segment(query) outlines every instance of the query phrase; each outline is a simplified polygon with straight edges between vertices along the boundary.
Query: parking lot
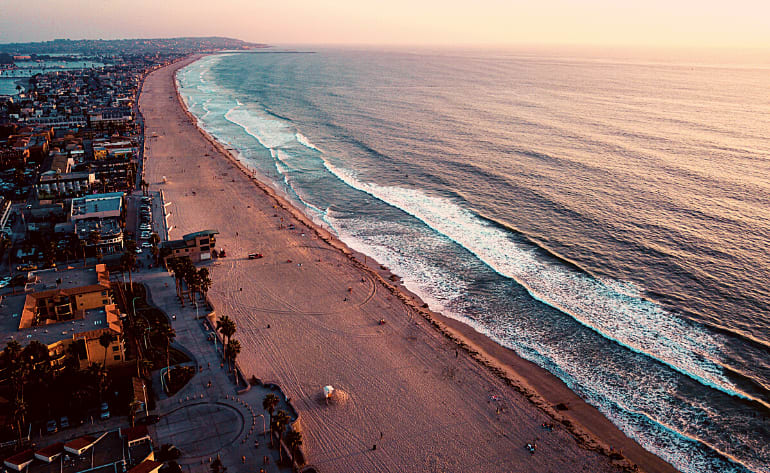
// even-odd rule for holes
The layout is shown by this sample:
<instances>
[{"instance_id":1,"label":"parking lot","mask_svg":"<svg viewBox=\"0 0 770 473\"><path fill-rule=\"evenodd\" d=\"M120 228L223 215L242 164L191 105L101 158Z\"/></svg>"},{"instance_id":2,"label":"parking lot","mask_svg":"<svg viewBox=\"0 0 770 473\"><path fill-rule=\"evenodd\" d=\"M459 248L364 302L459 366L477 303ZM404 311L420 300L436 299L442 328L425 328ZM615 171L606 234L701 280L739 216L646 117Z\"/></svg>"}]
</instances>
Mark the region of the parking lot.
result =
<instances>
[{"instance_id":1,"label":"parking lot","mask_svg":"<svg viewBox=\"0 0 770 473\"><path fill-rule=\"evenodd\" d=\"M144 255L150 255L149 249L151 248L150 237L153 232L157 233L162 241L165 235L165 231L164 214L159 194L158 192L149 192L148 195L144 195L140 192L135 192L128 200L127 228L133 233L133 238L137 245L137 253Z\"/></svg>"}]
</instances>

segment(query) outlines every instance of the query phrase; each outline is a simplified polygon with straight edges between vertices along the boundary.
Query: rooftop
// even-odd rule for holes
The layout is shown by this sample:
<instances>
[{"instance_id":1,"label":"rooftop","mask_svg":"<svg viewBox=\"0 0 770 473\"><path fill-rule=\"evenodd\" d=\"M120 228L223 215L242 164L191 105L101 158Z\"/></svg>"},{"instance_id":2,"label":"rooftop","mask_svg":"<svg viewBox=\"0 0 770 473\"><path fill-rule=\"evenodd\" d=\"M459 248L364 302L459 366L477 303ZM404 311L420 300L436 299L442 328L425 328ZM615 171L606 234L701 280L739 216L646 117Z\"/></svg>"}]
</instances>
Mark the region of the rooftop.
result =
<instances>
[{"instance_id":1,"label":"rooftop","mask_svg":"<svg viewBox=\"0 0 770 473\"><path fill-rule=\"evenodd\" d=\"M202 230L204 231L200 231L184 235L183 235L182 239L186 241L186 240L190 240L198 237L214 235L220 233L216 230Z\"/></svg>"},{"instance_id":2,"label":"rooftop","mask_svg":"<svg viewBox=\"0 0 770 473\"><path fill-rule=\"evenodd\" d=\"M106 265L102 264L89 268L74 268L70 266L60 270L53 269L37 271L33 273L37 281L34 285L28 286L35 292L39 292L52 289L67 289L98 284L109 285L109 276L106 272ZM59 280L62 282L57 286Z\"/></svg>"},{"instance_id":3,"label":"rooftop","mask_svg":"<svg viewBox=\"0 0 770 473\"><path fill-rule=\"evenodd\" d=\"M72 215L85 215L98 212L119 211L122 206L122 198L124 194L121 192L115 192L103 194L94 194L78 198L72 199Z\"/></svg>"},{"instance_id":4,"label":"rooftop","mask_svg":"<svg viewBox=\"0 0 770 473\"><path fill-rule=\"evenodd\" d=\"M65 451L62 455L62 461L57 460L50 463L37 459L25 470L30 473L74 473L87 471L91 472L102 471L113 473L117 471L123 471L120 466L116 469L112 464L123 461L123 442L116 430L105 434L94 433L91 440L97 439L93 448L93 460L94 470L91 469L91 459L90 448L85 455L78 456ZM76 441L79 446L86 441L81 438L67 443L68 445ZM100 470L105 464L110 467ZM50 447L47 446L40 450L45 450Z\"/></svg>"},{"instance_id":5,"label":"rooftop","mask_svg":"<svg viewBox=\"0 0 770 473\"><path fill-rule=\"evenodd\" d=\"M2 343L15 339L23 346L29 344L32 340L36 340L46 345L50 345L58 341L66 339L72 339L73 335L83 333L87 337L90 332L107 328L113 328L117 322L117 310L108 309L92 309L84 312L84 318L27 328L19 330L20 318L25 298L25 294L5 297L0 308L0 335Z\"/></svg>"}]
</instances>

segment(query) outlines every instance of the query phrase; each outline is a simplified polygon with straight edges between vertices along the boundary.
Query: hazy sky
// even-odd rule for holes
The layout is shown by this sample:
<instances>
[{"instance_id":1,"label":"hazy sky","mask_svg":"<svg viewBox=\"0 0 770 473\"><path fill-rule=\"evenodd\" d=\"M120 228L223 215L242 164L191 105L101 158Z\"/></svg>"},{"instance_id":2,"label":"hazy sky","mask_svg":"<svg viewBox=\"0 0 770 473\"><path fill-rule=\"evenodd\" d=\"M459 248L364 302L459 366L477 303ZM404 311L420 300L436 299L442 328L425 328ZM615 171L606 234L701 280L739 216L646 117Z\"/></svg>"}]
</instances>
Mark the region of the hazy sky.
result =
<instances>
[{"instance_id":1,"label":"hazy sky","mask_svg":"<svg viewBox=\"0 0 770 473\"><path fill-rule=\"evenodd\" d=\"M0 42L33 41L61 38L121 38L219 35L275 44L439 44L486 45L546 44L735 47L770 48L770 0L415 0L62 0L0 0Z\"/></svg>"}]
</instances>

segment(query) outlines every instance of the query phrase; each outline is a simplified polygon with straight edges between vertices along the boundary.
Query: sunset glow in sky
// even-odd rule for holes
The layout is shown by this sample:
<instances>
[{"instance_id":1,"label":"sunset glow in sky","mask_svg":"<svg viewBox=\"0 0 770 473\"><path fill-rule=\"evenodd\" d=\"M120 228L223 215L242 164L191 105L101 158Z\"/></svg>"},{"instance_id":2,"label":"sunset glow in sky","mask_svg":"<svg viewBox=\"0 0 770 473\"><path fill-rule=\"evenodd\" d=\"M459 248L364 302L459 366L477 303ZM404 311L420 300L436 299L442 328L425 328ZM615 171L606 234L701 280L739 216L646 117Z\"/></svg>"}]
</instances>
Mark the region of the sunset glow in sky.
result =
<instances>
[{"instance_id":1,"label":"sunset glow in sky","mask_svg":"<svg viewBox=\"0 0 770 473\"><path fill-rule=\"evenodd\" d=\"M75 39L192 36L227 36L249 41L277 44L337 44L514 45L518 44L633 45L644 46L770 48L770 2L761 0L625 0L387 0L282 0L276 1L254 0L31 0L27 1L7 0L0 5L0 42L35 41L63 38Z\"/></svg>"}]
</instances>

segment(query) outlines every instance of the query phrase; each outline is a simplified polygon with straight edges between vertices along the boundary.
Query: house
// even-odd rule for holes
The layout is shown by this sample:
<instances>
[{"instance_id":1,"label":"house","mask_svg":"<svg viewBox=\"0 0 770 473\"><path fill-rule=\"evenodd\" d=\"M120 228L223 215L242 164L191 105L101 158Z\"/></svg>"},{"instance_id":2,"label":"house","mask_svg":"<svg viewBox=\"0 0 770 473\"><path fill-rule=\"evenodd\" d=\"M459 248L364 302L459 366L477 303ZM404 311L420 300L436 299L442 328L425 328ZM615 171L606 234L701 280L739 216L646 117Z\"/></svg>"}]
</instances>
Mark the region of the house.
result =
<instances>
[{"instance_id":1,"label":"house","mask_svg":"<svg viewBox=\"0 0 770 473\"><path fill-rule=\"evenodd\" d=\"M83 317L84 311L105 307L112 304L111 288L109 278L109 273L104 264L99 264L92 270L85 270L76 269L61 271L42 271L35 273L35 279L38 283L32 287L32 292L27 294L19 326L19 330L27 328L70 320ZM51 288L43 290L34 290L37 288Z\"/></svg>"},{"instance_id":2,"label":"house","mask_svg":"<svg viewBox=\"0 0 770 473\"><path fill-rule=\"evenodd\" d=\"M170 259L188 256L193 263L208 260L212 257L212 251L215 249L217 230L205 230L184 235L181 240L172 240L161 242L160 247L160 256L166 265Z\"/></svg>"}]
</instances>

